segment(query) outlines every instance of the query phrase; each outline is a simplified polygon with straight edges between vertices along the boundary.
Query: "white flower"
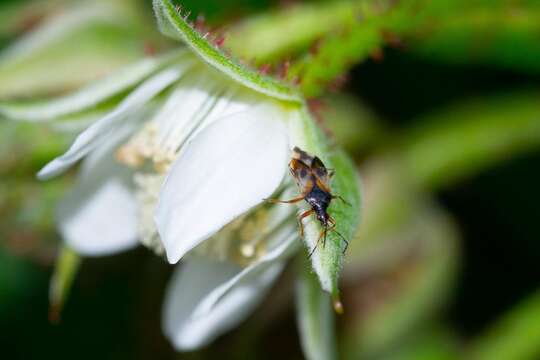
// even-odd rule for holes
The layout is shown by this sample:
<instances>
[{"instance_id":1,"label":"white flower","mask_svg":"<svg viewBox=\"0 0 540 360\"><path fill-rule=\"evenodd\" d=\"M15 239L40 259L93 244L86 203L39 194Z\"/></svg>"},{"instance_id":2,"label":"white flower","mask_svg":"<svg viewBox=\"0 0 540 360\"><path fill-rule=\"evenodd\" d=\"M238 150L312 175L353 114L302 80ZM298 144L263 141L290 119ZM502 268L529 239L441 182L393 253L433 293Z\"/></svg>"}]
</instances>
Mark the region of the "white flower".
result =
<instances>
[{"instance_id":1,"label":"white flower","mask_svg":"<svg viewBox=\"0 0 540 360\"><path fill-rule=\"evenodd\" d=\"M299 247L294 208L265 204L263 199L272 196L283 182L290 155L289 124L298 119L299 107L251 90L219 73L185 50L173 64L163 67L146 77L111 111L93 123L77 137L66 153L47 164L37 175L43 179L58 175L83 158L78 182L60 205L57 214L60 231L68 245L84 256L93 256L109 254L131 248L141 243L160 254L164 252L170 263L176 263L189 253L187 260L176 271L166 297L163 320L165 332L178 349L192 349L203 345L244 319L259 302L283 268L286 260ZM71 97L79 101L87 101L81 94L91 90L84 89ZM57 102L68 109L74 106L65 100ZM88 89L100 89L99 83ZM109 87L112 80L103 80Z\"/></svg>"},{"instance_id":2,"label":"white flower","mask_svg":"<svg viewBox=\"0 0 540 360\"><path fill-rule=\"evenodd\" d=\"M108 179L95 192L104 198L113 197L116 204L128 207L127 195L120 198L112 188L126 192L135 188L133 181L114 182L110 179L126 177L126 164L132 168L132 175L161 174L164 178L155 215L155 221L169 261L174 264L186 253L235 218L260 203L277 189L285 175L289 154L286 122L291 117L290 110L274 100L245 89L209 69L204 69L205 65L192 63L181 67L177 66L163 70L145 81L129 95L112 111L81 133L67 152L46 165L37 175L44 179L58 174L88 154L82 173L81 186L90 183L95 187L98 180ZM158 110L153 112L143 105L168 87L169 91ZM79 251L79 242L66 235L67 241ZM93 208L87 205L80 214L91 214ZM127 244L125 240L112 238L106 243L117 242ZM68 218L73 218L78 213L67 211ZM84 189L76 189L76 193L85 193ZM98 253L100 242L94 241ZM119 163L113 162L113 151ZM112 214L113 206L107 215Z\"/></svg>"},{"instance_id":3,"label":"white flower","mask_svg":"<svg viewBox=\"0 0 540 360\"><path fill-rule=\"evenodd\" d=\"M90 121L91 125L78 135L67 152L50 162L38 173L43 180L57 175L83 159L78 182L60 205L57 214L60 231L66 243L81 254L88 256L109 254L131 248L141 243L167 258L173 264L184 258L183 265L177 268L166 295L163 317L164 331L177 349L186 350L203 346L244 319L257 305L285 266L285 262L300 246L294 207L267 204L262 199L279 195L284 198L292 198L290 178L285 177L291 149L297 146L330 161L318 130L307 114L303 102L289 86L251 71L232 61L186 23L168 1L154 0L154 6L162 32L184 40L189 47L157 58L144 60L72 94L46 103L0 104L0 113L10 118L51 122L64 128ZM326 248L315 252L311 260L322 287L338 299L337 281L343 255L340 240L331 241L331 232ZM338 153L333 165L342 172L335 187L347 191L352 206L348 209L336 206L334 210L347 227L349 237L354 229L359 201L354 166ZM305 218L306 242L311 251L318 243L320 228L316 220Z\"/></svg>"}]
</instances>

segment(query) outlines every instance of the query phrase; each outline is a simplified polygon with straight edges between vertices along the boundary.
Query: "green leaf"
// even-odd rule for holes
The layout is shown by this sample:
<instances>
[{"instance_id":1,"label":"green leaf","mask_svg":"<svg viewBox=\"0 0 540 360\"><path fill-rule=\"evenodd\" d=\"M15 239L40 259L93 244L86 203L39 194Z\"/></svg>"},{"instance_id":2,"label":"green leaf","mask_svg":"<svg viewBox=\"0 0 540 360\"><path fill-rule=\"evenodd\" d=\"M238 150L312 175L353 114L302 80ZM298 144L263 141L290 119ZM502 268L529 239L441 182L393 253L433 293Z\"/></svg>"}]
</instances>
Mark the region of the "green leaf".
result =
<instances>
[{"instance_id":1,"label":"green leaf","mask_svg":"<svg viewBox=\"0 0 540 360\"><path fill-rule=\"evenodd\" d=\"M290 56L303 50L307 50L312 42L328 33L349 23L357 21L356 17L363 5L358 1L333 1L331 2L304 2L266 12L258 16L252 16L234 26L228 31L226 45L236 55L244 58L253 59L259 63L276 60Z\"/></svg>"},{"instance_id":2,"label":"green leaf","mask_svg":"<svg viewBox=\"0 0 540 360\"><path fill-rule=\"evenodd\" d=\"M429 325L424 327L421 331L416 331L401 344L396 347L390 347L383 356L377 358L381 360L451 360L462 359L463 355L460 349L461 345L456 336L450 329L440 328L440 326Z\"/></svg>"},{"instance_id":3,"label":"green leaf","mask_svg":"<svg viewBox=\"0 0 540 360\"><path fill-rule=\"evenodd\" d=\"M49 318L51 322L58 322L62 308L69 294L70 289L78 270L81 260L77 253L65 245L60 248L60 253L57 258L53 275L50 282L49 295L50 308L49 311Z\"/></svg>"},{"instance_id":4,"label":"green leaf","mask_svg":"<svg viewBox=\"0 0 540 360\"><path fill-rule=\"evenodd\" d=\"M305 3L283 9L249 19L229 32L230 37L226 43L235 53L260 63L294 58L287 78L299 83L299 89L306 97L317 97L338 82L352 66L368 59L370 55L392 41L414 29L423 17L424 9L426 5L415 0L395 1L340 1Z\"/></svg>"},{"instance_id":5,"label":"green leaf","mask_svg":"<svg viewBox=\"0 0 540 360\"><path fill-rule=\"evenodd\" d=\"M414 0L394 1L360 2L361 6L356 11L355 16L346 18L341 27L321 38L315 51L307 53L292 65L289 76L299 79L301 93L307 97L318 97L328 89L339 83L343 76L355 65L367 60L372 55L377 55L383 47L395 40L398 44L401 37L407 34L423 22L424 17L425 5Z\"/></svg>"},{"instance_id":6,"label":"green leaf","mask_svg":"<svg viewBox=\"0 0 540 360\"><path fill-rule=\"evenodd\" d=\"M380 269L372 269L370 278L375 284L379 278L381 282L387 282L392 291L389 295L378 300L378 305L354 320L347 337L347 352L349 359L356 359L363 355L377 352L389 347L436 313L446 301L457 270L457 247L458 235L453 223L448 219L448 215L430 205L415 212L409 222L397 228L387 229L389 235L379 234L380 245L378 254L372 251L366 253L365 259L371 255L380 260L386 254L392 258L392 263L379 261ZM392 245L409 250L403 252L398 256L394 256L389 250ZM349 287L348 292L370 292L369 288L365 289L359 288L353 290ZM375 263L375 259L368 259L371 263ZM393 278L391 274L402 274ZM362 263L355 263L357 267Z\"/></svg>"},{"instance_id":7,"label":"green leaf","mask_svg":"<svg viewBox=\"0 0 540 360\"><path fill-rule=\"evenodd\" d=\"M484 98L473 99L449 106L415 120L419 124L414 128L409 130L402 145L396 152L404 158L406 167L418 185L433 188L441 188L474 174L513 155L537 149L540 144L540 108L538 104L539 92L525 91Z\"/></svg>"},{"instance_id":8,"label":"green leaf","mask_svg":"<svg viewBox=\"0 0 540 360\"><path fill-rule=\"evenodd\" d=\"M325 231L316 219L309 217L304 227L304 239L310 253L313 252L311 258L312 266L319 279L322 289L331 294L334 302L334 307L337 312L342 312L343 308L339 299L339 290L338 283L346 248L346 242L351 240L359 224L361 203L360 182L355 165L345 152L335 146L329 147L326 139L305 108L299 118L291 123L292 143L309 152L321 158L327 168L334 169L335 175L332 180L331 187L333 195L340 196L346 201L338 199L333 200L328 210L329 215L336 221L335 231L327 231L326 242L321 235Z\"/></svg>"},{"instance_id":9,"label":"green leaf","mask_svg":"<svg viewBox=\"0 0 540 360\"><path fill-rule=\"evenodd\" d=\"M211 43L208 38L208 34L201 34L187 22L187 17L182 17L170 0L153 0L154 8L158 21L159 27L163 34L184 42L204 61L229 77L247 87L256 91L281 100L296 102L298 103L302 101L292 87L271 77L265 76L242 65L223 52L218 46Z\"/></svg>"},{"instance_id":10,"label":"green leaf","mask_svg":"<svg viewBox=\"0 0 540 360\"><path fill-rule=\"evenodd\" d=\"M383 38L377 21L371 20L364 23L365 26L357 27L352 27L353 31L329 35L322 41L316 53L305 55L303 59L293 64L290 73L290 77L297 77L301 79L300 84L301 91L308 98L320 96L330 86L334 80L347 73L351 66L361 62L369 58L372 53L383 45Z\"/></svg>"},{"instance_id":11,"label":"green leaf","mask_svg":"<svg viewBox=\"0 0 540 360\"><path fill-rule=\"evenodd\" d=\"M505 68L535 73L540 72L540 44L538 40L540 33L540 9L538 2L512 1L481 3L474 1L464 3L455 1L453 6L449 8L437 9L437 2L433 2L433 17L438 19L413 33L410 50L413 53L430 59L452 64L480 64L495 65Z\"/></svg>"},{"instance_id":12,"label":"green leaf","mask_svg":"<svg viewBox=\"0 0 540 360\"><path fill-rule=\"evenodd\" d=\"M297 320L302 348L306 359L311 360L331 360L337 358L337 354L334 327L334 314L332 310L330 298L328 294L322 291L315 275L310 271L308 263L300 256L298 260L298 277L296 287L296 294Z\"/></svg>"},{"instance_id":13,"label":"green leaf","mask_svg":"<svg viewBox=\"0 0 540 360\"><path fill-rule=\"evenodd\" d=\"M482 335L473 341L468 350L466 359L479 360L487 360L491 359L506 360L534 360L540 357L540 320L540 291L537 291L518 304L512 309L498 320Z\"/></svg>"},{"instance_id":14,"label":"green leaf","mask_svg":"<svg viewBox=\"0 0 540 360\"><path fill-rule=\"evenodd\" d=\"M181 59L186 51L175 51L156 58L150 58L144 59L124 68L73 93L53 99L45 101L19 102L0 102L0 114L8 118L16 120L35 121L46 121L89 109L117 94L131 88L161 69L170 64Z\"/></svg>"}]
</instances>

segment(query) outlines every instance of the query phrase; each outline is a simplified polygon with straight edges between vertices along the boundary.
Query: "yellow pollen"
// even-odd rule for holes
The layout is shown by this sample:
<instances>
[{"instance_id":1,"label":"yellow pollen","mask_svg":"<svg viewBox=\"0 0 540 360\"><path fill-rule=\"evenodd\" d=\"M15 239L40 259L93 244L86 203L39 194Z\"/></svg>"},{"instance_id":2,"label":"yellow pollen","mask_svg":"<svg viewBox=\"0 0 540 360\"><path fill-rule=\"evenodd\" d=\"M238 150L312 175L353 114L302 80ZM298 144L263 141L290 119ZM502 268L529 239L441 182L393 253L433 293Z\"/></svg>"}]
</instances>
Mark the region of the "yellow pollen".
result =
<instances>
[{"instance_id":1,"label":"yellow pollen","mask_svg":"<svg viewBox=\"0 0 540 360\"><path fill-rule=\"evenodd\" d=\"M245 244L241 246L241 252L244 257L249 258L253 257L255 254L255 246L252 244Z\"/></svg>"},{"instance_id":2,"label":"yellow pollen","mask_svg":"<svg viewBox=\"0 0 540 360\"><path fill-rule=\"evenodd\" d=\"M145 159L133 145L128 143L117 150L115 154L117 161L121 163L130 167L137 168L143 165Z\"/></svg>"},{"instance_id":3,"label":"yellow pollen","mask_svg":"<svg viewBox=\"0 0 540 360\"><path fill-rule=\"evenodd\" d=\"M155 123L146 123L141 130L130 138L127 143L122 146L117 150L116 155L117 160L121 163L134 168L139 168L143 166L146 160L150 160L153 164L155 171L160 174L164 174L169 170L172 163L175 159L178 153L167 151L161 148L158 139L158 130Z\"/></svg>"}]
</instances>

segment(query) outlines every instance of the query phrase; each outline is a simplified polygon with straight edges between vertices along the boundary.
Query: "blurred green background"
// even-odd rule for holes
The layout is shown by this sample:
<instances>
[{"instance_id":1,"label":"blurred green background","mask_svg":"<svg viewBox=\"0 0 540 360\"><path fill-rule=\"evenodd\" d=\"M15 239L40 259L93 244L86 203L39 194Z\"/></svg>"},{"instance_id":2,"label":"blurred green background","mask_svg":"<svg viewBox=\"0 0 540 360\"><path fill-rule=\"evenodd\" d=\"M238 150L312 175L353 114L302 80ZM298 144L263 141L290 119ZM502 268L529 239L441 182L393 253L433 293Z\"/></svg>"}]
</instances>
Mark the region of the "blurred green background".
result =
<instances>
[{"instance_id":1,"label":"blurred green background","mask_svg":"<svg viewBox=\"0 0 540 360\"><path fill-rule=\"evenodd\" d=\"M325 129L354 157L364 180L366 196L362 226L348 253L343 279L345 314L338 318L338 339L341 359L540 359L540 225L540 9L537 1L434 1L434 15L423 25L379 45L361 57L352 56L345 68L351 70L337 91L318 91L319 99L311 102ZM292 276L286 272L273 290L273 295L243 325L200 352L176 354L161 333L161 301L171 267L143 247L117 256L83 260L58 324L49 322L48 288L60 239L54 224L54 205L71 183L74 174L41 184L34 175L47 161L64 150L74 135L45 127L0 120L0 345L5 359L175 359L249 359L303 359L296 328L294 308L290 305ZM42 98L70 90L139 58L173 46L156 32L150 1L119 1L117 22L94 20L45 47L13 55L12 44L75 6L88 6L88 1L1 1L0 6L0 97L6 99ZM278 14L296 6L328 6L329 1L215 0L185 0L181 4L195 15L203 12L210 25L235 24L259 13ZM231 30L230 46L251 36L255 33ZM303 59L301 47L272 61ZM330 41L346 41L333 32L329 32Z\"/></svg>"}]
</instances>

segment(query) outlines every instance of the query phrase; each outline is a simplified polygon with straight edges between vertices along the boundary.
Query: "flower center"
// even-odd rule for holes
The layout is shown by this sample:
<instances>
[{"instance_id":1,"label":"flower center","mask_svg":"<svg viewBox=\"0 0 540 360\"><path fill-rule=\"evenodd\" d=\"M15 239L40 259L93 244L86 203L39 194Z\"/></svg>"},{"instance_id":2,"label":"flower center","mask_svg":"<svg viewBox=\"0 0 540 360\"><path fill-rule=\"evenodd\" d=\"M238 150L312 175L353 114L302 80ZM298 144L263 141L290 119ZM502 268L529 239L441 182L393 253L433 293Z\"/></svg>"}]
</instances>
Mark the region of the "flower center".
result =
<instances>
[{"instance_id":1,"label":"flower center","mask_svg":"<svg viewBox=\"0 0 540 360\"><path fill-rule=\"evenodd\" d=\"M152 164L155 171L159 174L166 174L173 162L177 158L177 153L172 151L166 151L159 145L158 128L156 122L148 122L143 126L142 130L137 133L125 144L118 149L116 153L116 157L119 162L133 168L140 168L149 161Z\"/></svg>"},{"instance_id":2,"label":"flower center","mask_svg":"<svg viewBox=\"0 0 540 360\"><path fill-rule=\"evenodd\" d=\"M164 254L164 249L154 222L154 215L161 187L167 174L173 163L181 154L186 144L190 143L198 134L215 121L248 111L260 102L261 96L210 71L202 71L194 65L165 96L156 113L124 144L116 151L116 157L119 162L137 170L134 180L139 208L139 236L141 243L159 254ZM273 206L266 204L227 225L212 238L204 241L195 251L222 260L230 261L244 266L258 259L268 251L268 244L272 233L287 220L292 218L293 210L287 207ZM280 215L276 217L275 213L283 213L283 208L288 208L285 215Z\"/></svg>"},{"instance_id":3,"label":"flower center","mask_svg":"<svg viewBox=\"0 0 540 360\"><path fill-rule=\"evenodd\" d=\"M202 243L195 251L199 255L213 258L220 261L227 261L235 263L243 267L247 266L257 261L276 245L272 243L273 235L284 226L289 226L294 224L294 211L288 207L287 209L275 205L263 204L254 210L230 223L223 228L213 237Z\"/></svg>"},{"instance_id":4,"label":"flower center","mask_svg":"<svg viewBox=\"0 0 540 360\"><path fill-rule=\"evenodd\" d=\"M198 73L185 76L175 88L171 89L166 99L151 119L117 151L117 158L119 162L134 168L140 168L149 160L158 173L166 173L185 145L207 126L219 118L248 109L255 101L253 94L241 90L237 85L226 83L210 73Z\"/></svg>"}]
</instances>

